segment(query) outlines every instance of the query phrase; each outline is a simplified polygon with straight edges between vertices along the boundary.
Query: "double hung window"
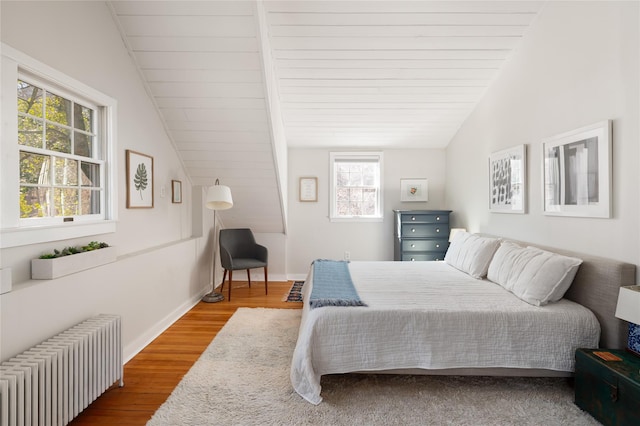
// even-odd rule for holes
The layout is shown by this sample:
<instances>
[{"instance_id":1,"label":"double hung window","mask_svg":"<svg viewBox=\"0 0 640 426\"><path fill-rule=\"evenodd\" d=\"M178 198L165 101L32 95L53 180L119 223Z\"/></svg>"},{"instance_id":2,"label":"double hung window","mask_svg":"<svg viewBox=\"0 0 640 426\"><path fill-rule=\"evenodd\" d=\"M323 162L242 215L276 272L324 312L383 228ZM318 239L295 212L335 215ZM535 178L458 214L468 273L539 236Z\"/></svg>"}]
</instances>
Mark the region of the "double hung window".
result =
<instances>
[{"instance_id":1,"label":"double hung window","mask_svg":"<svg viewBox=\"0 0 640 426\"><path fill-rule=\"evenodd\" d=\"M53 219L46 222L54 222L71 218L75 219L104 218L104 164L99 143L97 106L88 103L75 101L70 94L50 91L44 85L21 76L17 83L17 101L20 189L20 219Z\"/></svg>"},{"instance_id":2,"label":"double hung window","mask_svg":"<svg viewBox=\"0 0 640 426\"><path fill-rule=\"evenodd\" d=\"M0 143L2 184L0 188L0 247L11 247L115 232L117 211L115 118L117 114L117 104L114 99L2 43L1 103L2 123Z\"/></svg>"},{"instance_id":3,"label":"double hung window","mask_svg":"<svg viewBox=\"0 0 640 426\"><path fill-rule=\"evenodd\" d=\"M330 153L331 177L331 209L330 216L331 220L358 220L362 221L382 219L382 193L381 189L382 175L382 163L383 157L381 152L362 152L350 153L335 152Z\"/></svg>"}]
</instances>

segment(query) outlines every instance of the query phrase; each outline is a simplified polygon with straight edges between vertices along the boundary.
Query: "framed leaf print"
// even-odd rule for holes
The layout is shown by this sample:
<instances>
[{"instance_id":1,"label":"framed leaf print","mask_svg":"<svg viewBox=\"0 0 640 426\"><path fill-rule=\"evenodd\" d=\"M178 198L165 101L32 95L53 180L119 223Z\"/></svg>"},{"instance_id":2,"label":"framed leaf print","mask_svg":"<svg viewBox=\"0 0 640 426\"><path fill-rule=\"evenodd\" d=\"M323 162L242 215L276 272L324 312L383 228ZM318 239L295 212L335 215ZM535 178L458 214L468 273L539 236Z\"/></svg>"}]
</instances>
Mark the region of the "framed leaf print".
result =
<instances>
[{"instance_id":1,"label":"framed leaf print","mask_svg":"<svg viewBox=\"0 0 640 426\"><path fill-rule=\"evenodd\" d=\"M153 157L137 152L130 150L126 150L126 165L127 199L126 208L153 208L154 202Z\"/></svg>"}]
</instances>

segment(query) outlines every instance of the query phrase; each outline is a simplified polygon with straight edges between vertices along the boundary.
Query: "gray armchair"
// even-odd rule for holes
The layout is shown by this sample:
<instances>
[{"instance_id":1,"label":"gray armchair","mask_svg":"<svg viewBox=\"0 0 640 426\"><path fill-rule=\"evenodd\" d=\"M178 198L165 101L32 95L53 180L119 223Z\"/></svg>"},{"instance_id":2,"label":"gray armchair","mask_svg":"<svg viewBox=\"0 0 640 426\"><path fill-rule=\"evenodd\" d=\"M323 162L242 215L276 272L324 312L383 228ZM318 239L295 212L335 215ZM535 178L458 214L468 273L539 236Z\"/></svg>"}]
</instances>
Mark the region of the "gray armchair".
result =
<instances>
[{"instance_id":1,"label":"gray armchair","mask_svg":"<svg viewBox=\"0 0 640 426\"><path fill-rule=\"evenodd\" d=\"M234 270L247 270L247 275L249 286L251 286L250 269L264 267L265 289L265 294L268 294L267 279L268 251L264 246L257 244L251 230L245 229L221 229L219 240L221 265L224 269L223 284L222 282L221 292L224 287L224 283L228 272L229 276L228 300L231 301L232 274Z\"/></svg>"}]
</instances>

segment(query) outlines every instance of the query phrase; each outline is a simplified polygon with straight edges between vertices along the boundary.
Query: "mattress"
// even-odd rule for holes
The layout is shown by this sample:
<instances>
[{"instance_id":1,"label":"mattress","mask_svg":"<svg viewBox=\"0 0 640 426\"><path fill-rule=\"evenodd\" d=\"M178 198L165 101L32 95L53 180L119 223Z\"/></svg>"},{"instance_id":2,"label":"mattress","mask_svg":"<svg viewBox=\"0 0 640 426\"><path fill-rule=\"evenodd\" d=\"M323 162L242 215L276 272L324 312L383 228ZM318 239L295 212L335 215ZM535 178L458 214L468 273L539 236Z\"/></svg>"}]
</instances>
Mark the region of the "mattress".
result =
<instances>
[{"instance_id":1,"label":"mattress","mask_svg":"<svg viewBox=\"0 0 640 426\"><path fill-rule=\"evenodd\" d=\"M308 302L313 280L313 269L309 274L303 290L305 300L299 334L292 361L291 378L294 389L309 402L316 404L322 401L320 381L321 375L350 372L407 369L503 368L536 369L571 372L574 368L574 349L581 347L597 347L600 331L597 319L587 308L565 299L540 307L529 305L498 285L486 280L475 279L443 262L351 262L348 267L355 286L366 307L326 307L310 309Z\"/></svg>"}]
</instances>

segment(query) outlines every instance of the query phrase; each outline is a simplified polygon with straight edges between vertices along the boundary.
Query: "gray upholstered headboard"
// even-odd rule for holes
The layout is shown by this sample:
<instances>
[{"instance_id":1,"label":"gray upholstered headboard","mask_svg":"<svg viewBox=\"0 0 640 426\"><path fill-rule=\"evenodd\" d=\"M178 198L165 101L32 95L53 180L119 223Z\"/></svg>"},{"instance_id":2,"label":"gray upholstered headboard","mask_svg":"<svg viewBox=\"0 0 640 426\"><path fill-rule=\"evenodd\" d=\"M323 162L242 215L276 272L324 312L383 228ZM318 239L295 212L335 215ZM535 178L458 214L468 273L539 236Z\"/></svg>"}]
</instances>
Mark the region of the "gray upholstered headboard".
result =
<instances>
[{"instance_id":1,"label":"gray upholstered headboard","mask_svg":"<svg viewBox=\"0 0 640 426\"><path fill-rule=\"evenodd\" d=\"M564 297L588 308L594 313L601 325L600 348L620 349L627 347L627 339L628 327L627 323L615 317L618 294L620 286L634 285L636 280L636 265L615 260L564 250L512 240L516 243L534 246L563 255L575 257L583 260L574 280Z\"/></svg>"}]
</instances>

